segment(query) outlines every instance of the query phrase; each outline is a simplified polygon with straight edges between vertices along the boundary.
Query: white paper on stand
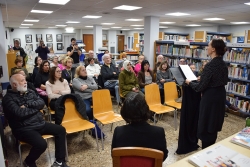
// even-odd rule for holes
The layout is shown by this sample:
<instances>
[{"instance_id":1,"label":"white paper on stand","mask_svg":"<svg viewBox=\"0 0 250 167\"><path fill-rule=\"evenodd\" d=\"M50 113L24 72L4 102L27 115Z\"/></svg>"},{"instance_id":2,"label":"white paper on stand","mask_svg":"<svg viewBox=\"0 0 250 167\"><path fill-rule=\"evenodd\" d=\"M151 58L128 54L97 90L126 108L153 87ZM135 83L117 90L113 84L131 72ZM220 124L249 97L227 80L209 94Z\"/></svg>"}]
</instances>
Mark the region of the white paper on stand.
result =
<instances>
[{"instance_id":1,"label":"white paper on stand","mask_svg":"<svg viewBox=\"0 0 250 167\"><path fill-rule=\"evenodd\" d=\"M197 78L194 74L190 67L187 65L180 65L180 67L182 71L186 78L187 79L193 81L193 80L197 80Z\"/></svg>"}]
</instances>

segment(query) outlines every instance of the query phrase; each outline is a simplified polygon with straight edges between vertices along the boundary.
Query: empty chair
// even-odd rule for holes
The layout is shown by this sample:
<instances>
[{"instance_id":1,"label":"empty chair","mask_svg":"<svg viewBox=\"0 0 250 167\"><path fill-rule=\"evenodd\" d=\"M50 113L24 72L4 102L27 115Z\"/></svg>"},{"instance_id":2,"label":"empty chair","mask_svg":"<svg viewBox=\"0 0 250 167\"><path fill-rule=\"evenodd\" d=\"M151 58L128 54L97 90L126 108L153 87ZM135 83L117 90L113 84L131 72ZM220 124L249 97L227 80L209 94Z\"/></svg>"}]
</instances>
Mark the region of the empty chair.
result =
<instances>
[{"instance_id":1,"label":"empty chair","mask_svg":"<svg viewBox=\"0 0 250 167\"><path fill-rule=\"evenodd\" d=\"M178 110L182 109L181 108L182 103L179 103L175 102L175 98L176 99L178 98L178 94L176 86L176 83L174 82L167 82L164 84L164 88L165 104L172 107L173 107Z\"/></svg>"}]
</instances>

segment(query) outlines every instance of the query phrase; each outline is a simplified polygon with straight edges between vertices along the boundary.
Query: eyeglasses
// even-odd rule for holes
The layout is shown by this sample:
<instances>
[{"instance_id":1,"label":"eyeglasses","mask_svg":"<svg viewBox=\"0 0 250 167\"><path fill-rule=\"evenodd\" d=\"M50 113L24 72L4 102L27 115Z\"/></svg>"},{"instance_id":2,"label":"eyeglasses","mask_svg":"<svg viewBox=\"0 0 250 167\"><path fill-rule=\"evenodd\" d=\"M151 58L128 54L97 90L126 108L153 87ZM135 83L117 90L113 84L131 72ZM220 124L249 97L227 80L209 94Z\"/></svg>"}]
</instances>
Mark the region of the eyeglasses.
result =
<instances>
[{"instance_id":1,"label":"eyeglasses","mask_svg":"<svg viewBox=\"0 0 250 167\"><path fill-rule=\"evenodd\" d=\"M63 71L59 70L55 72L60 73Z\"/></svg>"}]
</instances>

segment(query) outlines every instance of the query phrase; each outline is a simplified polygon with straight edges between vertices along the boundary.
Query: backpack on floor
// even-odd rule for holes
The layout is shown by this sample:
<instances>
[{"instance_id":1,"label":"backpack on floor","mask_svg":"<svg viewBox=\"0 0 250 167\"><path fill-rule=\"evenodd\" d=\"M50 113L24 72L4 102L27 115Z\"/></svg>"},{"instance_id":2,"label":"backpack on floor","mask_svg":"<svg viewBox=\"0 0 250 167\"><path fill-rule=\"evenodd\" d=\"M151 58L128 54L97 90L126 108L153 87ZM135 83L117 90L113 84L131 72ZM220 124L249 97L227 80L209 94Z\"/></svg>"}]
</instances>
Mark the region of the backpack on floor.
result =
<instances>
[{"instance_id":1,"label":"backpack on floor","mask_svg":"<svg viewBox=\"0 0 250 167\"><path fill-rule=\"evenodd\" d=\"M96 128L97 134L98 139L101 139L101 136L102 134L104 139L105 135L105 134L101 132L101 130L97 124L96 121L92 120L90 120L91 123L92 121L93 125L94 123ZM94 127L93 129L91 129L92 136L95 138L96 138L95 129Z\"/></svg>"}]
</instances>

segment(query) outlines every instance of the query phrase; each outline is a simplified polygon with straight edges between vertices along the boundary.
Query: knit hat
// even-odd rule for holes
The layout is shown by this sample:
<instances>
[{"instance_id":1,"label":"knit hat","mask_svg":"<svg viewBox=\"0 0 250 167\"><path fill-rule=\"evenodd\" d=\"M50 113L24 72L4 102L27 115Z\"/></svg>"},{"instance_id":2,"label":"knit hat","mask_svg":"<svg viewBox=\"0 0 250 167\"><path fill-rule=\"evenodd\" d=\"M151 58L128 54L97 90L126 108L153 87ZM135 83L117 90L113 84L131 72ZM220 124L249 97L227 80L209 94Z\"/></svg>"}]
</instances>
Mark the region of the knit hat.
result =
<instances>
[{"instance_id":1,"label":"knit hat","mask_svg":"<svg viewBox=\"0 0 250 167\"><path fill-rule=\"evenodd\" d=\"M127 66L130 62L131 61L127 60L123 62L123 68L128 71L131 71L127 69L129 68Z\"/></svg>"}]
</instances>

